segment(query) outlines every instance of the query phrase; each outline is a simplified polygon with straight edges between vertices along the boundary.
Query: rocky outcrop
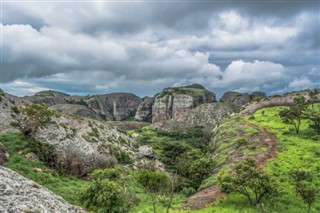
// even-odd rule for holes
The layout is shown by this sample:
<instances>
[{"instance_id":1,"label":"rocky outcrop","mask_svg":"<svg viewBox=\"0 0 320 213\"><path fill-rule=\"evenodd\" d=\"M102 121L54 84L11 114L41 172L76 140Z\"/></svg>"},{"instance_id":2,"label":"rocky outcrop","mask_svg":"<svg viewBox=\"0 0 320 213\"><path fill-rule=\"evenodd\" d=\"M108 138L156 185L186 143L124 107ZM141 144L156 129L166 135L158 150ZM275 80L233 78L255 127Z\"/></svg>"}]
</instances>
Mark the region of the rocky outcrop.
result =
<instances>
[{"instance_id":1,"label":"rocky outcrop","mask_svg":"<svg viewBox=\"0 0 320 213\"><path fill-rule=\"evenodd\" d=\"M177 116L198 106L205 103L216 102L215 94L211 92L206 90L200 85L189 85L191 86L179 87L173 87L164 89L163 91L155 96L155 100L152 109L152 123L162 123Z\"/></svg>"},{"instance_id":2,"label":"rocky outcrop","mask_svg":"<svg viewBox=\"0 0 320 213\"><path fill-rule=\"evenodd\" d=\"M9 156L9 154L7 149L1 142L0 144L0 165L2 165L8 160Z\"/></svg>"},{"instance_id":3,"label":"rocky outcrop","mask_svg":"<svg viewBox=\"0 0 320 213\"><path fill-rule=\"evenodd\" d=\"M101 115L107 120L118 120L133 119L136 113L138 107L141 102L141 98L133 94L129 93L111 93L113 94L100 95L94 96L86 101L88 108L94 111L96 114Z\"/></svg>"},{"instance_id":4,"label":"rocky outcrop","mask_svg":"<svg viewBox=\"0 0 320 213\"><path fill-rule=\"evenodd\" d=\"M75 104L59 104L51 106L52 110L53 108L54 110L65 114L72 115L80 116L94 119L101 120L102 118L94 112L87 107L83 105Z\"/></svg>"},{"instance_id":5,"label":"rocky outcrop","mask_svg":"<svg viewBox=\"0 0 320 213\"><path fill-rule=\"evenodd\" d=\"M243 106L243 108L240 113L240 114L247 115L253 114L256 111L260 109L265 107L282 106L289 106L293 104L294 102L294 98L297 96L301 95L305 97L307 99L305 100L310 100L310 95L309 97L308 91L300 91L296 92L289 93L282 95L278 95L271 97L264 98L260 100L249 103L247 105Z\"/></svg>"},{"instance_id":6,"label":"rocky outcrop","mask_svg":"<svg viewBox=\"0 0 320 213\"><path fill-rule=\"evenodd\" d=\"M203 104L195 108L176 117L161 124L157 123L152 125L154 129L160 129L169 131L180 130L185 130L191 127L201 126L206 127L213 127L231 114L236 111L236 107L230 104L224 103L206 103L208 104Z\"/></svg>"},{"instance_id":7,"label":"rocky outcrop","mask_svg":"<svg viewBox=\"0 0 320 213\"><path fill-rule=\"evenodd\" d=\"M250 95L246 93L241 93L229 91L225 93L224 93L220 100L218 101L225 103L232 104L238 107L240 107L244 105L250 101Z\"/></svg>"},{"instance_id":8,"label":"rocky outcrop","mask_svg":"<svg viewBox=\"0 0 320 213\"><path fill-rule=\"evenodd\" d=\"M121 155L118 153L124 153L124 154L132 157L137 150L138 146L136 142L127 135L120 132L115 128L106 123L83 118L79 120L69 116L62 116L54 120L56 124L46 124L39 128L35 133L35 138L42 146L48 160L50 164L57 168L62 168L72 175L79 176L84 176L96 168L104 168L109 167L115 164L120 160Z\"/></svg>"},{"instance_id":9,"label":"rocky outcrop","mask_svg":"<svg viewBox=\"0 0 320 213\"><path fill-rule=\"evenodd\" d=\"M29 97L26 97L27 100L28 98L31 102L39 104L46 104L50 106L58 104L67 104L70 99L70 95L60 92L49 90L47 91L42 91L37 93L33 96Z\"/></svg>"},{"instance_id":10,"label":"rocky outcrop","mask_svg":"<svg viewBox=\"0 0 320 213\"><path fill-rule=\"evenodd\" d=\"M23 98L33 103L46 104L61 112L68 114L82 116L96 119L113 120L119 121L120 120L133 120L141 100L138 96L130 93L116 93L99 95L91 96L71 96L67 94L60 92L54 91L48 90L50 91L42 91L37 93L33 96Z\"/></svg>"},{"instance_id":11,"label":"rocky outcrop","mask_svg":"<svg viewBox=\"0 0 320 213\"><path fill-rule=\"evenodd\" d=\"M259 100L259 99L267 97L265 93L258 91L256 91L250 94L246 93L242 93L230 91L224 93L220 100L218 101L231 104L235 106L239 107L239 108L248 103L252 100Z\"/></svg>"},{"instance_id":12,"label":"rocky outcrop","mask_svg":"<svg viewBox=\"0 0 320 213\"><path fill-rule=\"evenodd\" d=\"M19 108L27 104L32 103L28 100L23 98L21 98L5 93L3 93L0 97L0 132L5 130L12 129L11 125L10 124L13 120L14 118L12 117L16 115L15 111Z\"/></svg>"},{"instance_id":13,"label":"rocky outcrop","mask_svg":"<svg viewBox=\"0 0 320 213\"><path fill-rule=\"evenodd\" d=\"M59 196L56 195L47 189L23 177L17 173L10 170L6 168L0 166L0 212L14 213L31 212L55 213L59 212L78 213L85 213L86 211L79 207L73 206L69 204Z\"/></svg>"},{"instance_id":14,"label":"rocky outcrop","mask_svg":"<svg viewBox=\"0 0 320 213\"><path fill-rule=\"evenodd\" d=\"M135 115L134 120L138 121L151 122L152 120L152 109L154 102L154 97L144 97L142 100L142 101L139 106Z\"/></svg>"}]
</instances>

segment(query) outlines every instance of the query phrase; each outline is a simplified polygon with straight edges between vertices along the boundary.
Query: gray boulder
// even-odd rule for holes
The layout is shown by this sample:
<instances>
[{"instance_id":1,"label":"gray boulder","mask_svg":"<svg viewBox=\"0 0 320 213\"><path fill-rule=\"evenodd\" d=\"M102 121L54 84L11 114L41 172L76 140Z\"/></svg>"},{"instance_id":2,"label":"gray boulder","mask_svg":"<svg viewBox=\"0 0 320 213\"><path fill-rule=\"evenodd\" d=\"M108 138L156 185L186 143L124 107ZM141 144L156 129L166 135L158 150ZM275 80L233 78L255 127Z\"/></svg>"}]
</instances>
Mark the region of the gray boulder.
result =
<instances>
[{"instance_id":1,"label":"gray boulder","mask_svg":"<svg viewBox=\"0 0 320 213\"><path fill-rule=\"evenodd\" d=\"M56 213L85 213L86 211L79 207L73 206L69 204L59 196L56 195L47 189L23 177L17 173L10 170L1 166L0 167L0 212L7 213L23 213L27 212Z\"/></svg>"}]
</instances>

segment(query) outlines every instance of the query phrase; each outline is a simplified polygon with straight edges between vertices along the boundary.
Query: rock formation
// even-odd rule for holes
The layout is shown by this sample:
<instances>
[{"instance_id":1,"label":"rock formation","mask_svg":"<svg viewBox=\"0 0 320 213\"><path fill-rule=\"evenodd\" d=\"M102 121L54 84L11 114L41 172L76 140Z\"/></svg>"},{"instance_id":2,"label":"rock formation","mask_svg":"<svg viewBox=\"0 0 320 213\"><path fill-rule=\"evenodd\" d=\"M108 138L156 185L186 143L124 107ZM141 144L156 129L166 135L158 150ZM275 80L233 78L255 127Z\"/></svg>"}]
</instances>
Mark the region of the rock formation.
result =
<instances>
[{"instance_id":1,"label":"rock formation","mask_svg":"<svg viewBox=\"0 0 320 213\"><path fill-rule=\"evenodd\" d=\"M207 103L199 106L178 116L166 121L162 124L157 123L153 124L153 128L165 130L169 131L180 130L185 130L191 127L201 126L205 127L209 127L213 128L216 124L221 122L225 118L231 114L236 111L236 107L231 104L223 103Z\"/></svg>"},{"instance_id":2,"label":"rock formation","mask_svg":"<svg viewBox=\"0 0 320 213\"><path fill-rule=\"evenodd\" d=\"M133 94L129 93L111 93L113 94L100 95L94 96L87 100L86 101L88 108L95 112L96 114L104 116L106 120L118 120L133 119L136 113L138 107L141 102L141 98Z\"/></svg>"},{"instance_id":3,"label":"rock formation","mask_svg":"<svg viewBox=\"0 0 320 213\"><path fill-rule=\"evenodd\" d=\"M0 212L14 213L31 212L55 213L59 212L72 213L85 213L86 211L79 207L73 206L69 204L59 196L56 195L47 189L23 177L17 173L10 170L6 168L0 166Z\"/></svg>"},{"instance_id":4,"label":"rock formation","mask_svg":"<svg viewBox=\"0 0 320 213\"><path fill-rule=\"evenodd\" d=\"M310 100L310 95L309 97L308 91L300 91L296 92L289 93L282 95L278 95L271 97L264 98L260 100L249 103L244 106L240 113L240 114L247 115L253 114L256 111L260 109L265 107L280 106L289 106L293 104L294 102L294 98L297 96L301 95L305 97L307 99L305 100Z\"/></svg>"},{"instance_id":5,"label":"rock formation","mask_svg":"<svg viewBox=\"0 0 320 213\"><path fill-rule=\"evenodd\" d=\"M216 102L215 94L207 90L200 85L194 84L196 85L192 85L183 87L172 87L164 89L163 91L155 96L155 101L152 108L152 123L162 123L165 121L175 117L200 105L205 103Z\"/></svg>"},{"instance_id":6,"label":"rock formation","mask_svg":"<svg viewBox=\"0 0 320 213\"><path fill-rule=\"evenodd\" d=\"M154 102L154 97L144 97L138 108L134 118L137 121L151 122L152 120L152 109Z\"/></svg>"},{"instance_id":7,"label":"rock formation","mask_svg":"<svg viewBox=\"0 0 320 213\"><path fill-rule=\"evenodd\" d=\"M80 116L94 119L101 120L102 118L97 114L91 110L87 107L83 105L75 104L59 104L51 106L52 110L53 108L54 110L65 114L72 115Z\"/></svg>"},{"instance_id":8,"label":"rock formation","mask_svg":"<svg viewBox=\"0 0 320 213\"><path fill-rule=\"evenodd\" d=\"M41 144L50 164L57 168L63 168L69 173L76 176L83 176L90 172L96 168L104 168L109 167L117 163L119 156L119 152L132 157L137 150L138 146L135 141L128 136L120 132L115 128L106 123L83 118L81 119L76 119L69 116L62 116L54 120L56 124L45 124L35 132L35 139Z\"/></svg>"}]
</instances>

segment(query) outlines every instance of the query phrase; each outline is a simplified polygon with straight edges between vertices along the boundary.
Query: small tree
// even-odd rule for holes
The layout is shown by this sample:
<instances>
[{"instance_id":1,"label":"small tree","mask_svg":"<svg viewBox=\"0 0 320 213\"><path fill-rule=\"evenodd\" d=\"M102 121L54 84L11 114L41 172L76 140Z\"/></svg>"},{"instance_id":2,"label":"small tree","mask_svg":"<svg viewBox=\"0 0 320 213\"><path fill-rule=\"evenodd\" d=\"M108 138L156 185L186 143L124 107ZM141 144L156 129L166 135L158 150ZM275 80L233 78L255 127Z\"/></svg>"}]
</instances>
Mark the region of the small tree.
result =
<instances>
[{"instance_id":1,"label":"small tree","mask_svg":"<svg viewBox=\"0 0 320 213\"><path fill-rule=\"evenodd\" d=\"M24 135L29 135L29 134L33 136L38 127L46 123L48 123L52 122L52 118L57 116L59 114L53 110L48 107L48 105L44 104L30 104L18 110L14 110L13 114L16 118L15 121L11 122L11 125L24 133Z\"/></svg>"},{"instance_id":2,"label":"small tree","mask_svg":"<svg viewBox=\"0 0 320 213\"><path fill-rule=\"evenodd\" d=\"M170 182L167 176L163 173L154 171L144 170L139 173L137 177L138 183L140 183L144 188L148 194L152 201L152 202L154 213L156 213L156 210L157 196L163 194L169 189L170 183Z\"/></svg>"},{"instance_id":3,"label":"small tree","mask_svg":"<svg viewBox=\"0 0 320 213\"><path fill-rule=\"evenodd\" d=\"M319 192L319 187L316 187L314 183L313 182L313 177L311 173L301 169L292 172L291 175L296 191L296 195L298 196L299 195L308 206L308 213L310 213L311 207L311 206L314 202Z\"/></svg>"},{"instance_id":4,"label":"small tree","mask_svg":"<svg viewBox=\"0 0 320 213\"><path fill-rule=\"evenodd\" d=\"M295 130L298 135L299 133L301 121L303 117L304 111L305 111L307 107L307 103L304 97L305 96L298 96L294 98L294 102L292 106L291 105L289 109L285 109L279 112L279 114L283 121L285 123L293 125Z\"/></svg>"},{"instance_id":5,"label":"small tree","mask_svg":"<svg viewBox=\"0 0 320 213\"><path fill-rule=\"evenodd\" d=\"M278 190L277 184L274 181L268 174L261 170L257 168L255 160L251 158L247 158L241 163L235 166L233 172L227 173L228 174L223 173L218 176L218 182L220 186L222 191L226 193L238 193L246 197L251 205L257 204L261 202L262 198L275 194Z\"/></svg>"},{"instance_id":6,"label":"small tree","mask_svg":"<svg viewBox=\"0 0 320 213\"><path fill-rule=\"evenodd\" d=\"M101 212L121 212L125 213L129 211L129 210L132 205L135 198L134 193L130 185L133 180L131 177L130 172L118 166L113 168L107 169L99 169L94 171L90 175L92 182L88 188L80 194L80 200L84 203L86 207Z\"/></svg>"},{"instance_id":7,"label":"small tree","mask_svg":"<svg viewBox=\"0 0 320 213\"><path fill-rule=\"evenodd\" d=\"M85 191L83 191L80 195L80 201L83 202L84 206L93 210L94 211L107 213L112 212L123 212L123 200L121 196L122 191L120 185L117 183L108 179L102 179L104 180L97 179L99 180L94 180Z\"/></svg>"}]
</instances>

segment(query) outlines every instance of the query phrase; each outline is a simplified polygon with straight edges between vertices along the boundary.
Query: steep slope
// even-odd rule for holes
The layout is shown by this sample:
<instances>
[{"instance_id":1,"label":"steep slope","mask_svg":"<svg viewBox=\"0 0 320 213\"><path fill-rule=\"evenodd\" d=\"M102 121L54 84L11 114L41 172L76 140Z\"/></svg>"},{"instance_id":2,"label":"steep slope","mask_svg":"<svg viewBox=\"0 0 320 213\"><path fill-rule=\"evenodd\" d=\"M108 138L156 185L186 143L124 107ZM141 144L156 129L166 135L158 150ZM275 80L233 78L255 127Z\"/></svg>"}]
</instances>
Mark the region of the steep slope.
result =
<instances>
[{"instance_id":1,"label":"steep slope","mask_svg":"<svg viewBox=\"0 0 320 213\"><path fill-rule=\"evenodd\" d=\"M197 106L197 107L178 116L166 121L160 125L157 123L153 125L153 128L171 131L179 129L180 130L184 130L189 128L198 126L209 127L213 128L216 124L220 122L231 114L236 111L236 107L230 104L222 103L207 103Z\"/></svg>"},{"instance_id":2,"label":"steep slope","mask_svg":"<svg viewBox=\"0 0 320 213\"><path fill-rule=\"evenodd\" d=\"M88 108L95 112L96 114L101 115L107 120L116 120L118 121L128 119L133 119L137 110L138 107L141 102L141 98L133 94L129 93L111 93L113 94L100 95L94 96L87 100L86 101Z\"/></svg>"},{"instance_id":3,"label":"steep slope","mask_svg":"<svg viewBox=\"0 0 320 213\"><path fill-rule=\"evenodd\" d=\"M139 121L151 122L152 120L152 107L154 103L154 97L144 97L142 100L142 101L139 106L135 115L134 120Z\"/></svg>"},{"instance_id":4,"label":"steep slope","mask_svg":"<svg viewBox=\"0 0 320 213\"><path fill-rule=\"evenodd\" d=\"M216 163L215 169L211 177L204 181L202 184L201 190L192 196L188 198L188 202L185 206L186 209L197 209L206 207L209 204L223 197L225 195L220 190L216 182L217 174L223 170L227 170L236 163L247 157L254 157L259 165L263 165L267 160L276 156L277 152L277 147L275 135L260 127L251 123L240 117L231 117L213 130L214 134L211 142L209 155Z\"/></svg>"},{"instance_id":5,"label":"steep slope","mask_svg":"<svg viewBox=\"0 0 320 213\"><path fill-rule=\"evenodd\" d=\"M155 101L152 108L152 124L158 123L160 124L167 120L171 119L204 103L216 102L215 94L207 90L201 85L194 84L189 86L179 87L172 87L164 89L163 91L155 96Z\"/></svg>"},{"instance_id":6,"label":"steep slope","mask_svg":"<svg viewBox=\"0 0 320 213\"><path fill-rule=\"evenodd\" d=\"M47 189L23 177L17 173L10 170L1 166L0 167L0 212L6 212L10 213L17 212L43 212L54 213L58 212L79 213L83 213L87 212L79 207L73 206L69 204L64 200L60 197L54 194Z\"/></svg>"}]
</instances>

